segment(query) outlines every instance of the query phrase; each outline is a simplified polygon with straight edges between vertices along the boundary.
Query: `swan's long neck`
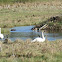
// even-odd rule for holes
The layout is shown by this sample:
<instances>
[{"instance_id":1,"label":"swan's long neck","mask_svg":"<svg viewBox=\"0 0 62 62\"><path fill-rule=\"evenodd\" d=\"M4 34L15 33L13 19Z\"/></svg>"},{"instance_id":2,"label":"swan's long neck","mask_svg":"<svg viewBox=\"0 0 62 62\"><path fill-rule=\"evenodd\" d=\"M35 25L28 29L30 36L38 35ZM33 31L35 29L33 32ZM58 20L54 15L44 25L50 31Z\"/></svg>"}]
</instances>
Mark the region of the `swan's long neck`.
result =
<instances>
[{"instance_id":1,"label":"swan's long neck","mask_svg":"<svg viewBox=\"0 0 62 62\"><path fill-rule=\"evenodd\" d=\"M0 35L1 33L1 27L0 29Z\"/></svg>"},{"instance_id":2,"label":"swan's long neck","mask_svg":"<svg viewBox=\"0 0 62 62\"><path fill-rule=\"evenodd\" d=\"M45 38L43 32L42 33L42 38L44 39Z\"/></svg>"}]
</instances>

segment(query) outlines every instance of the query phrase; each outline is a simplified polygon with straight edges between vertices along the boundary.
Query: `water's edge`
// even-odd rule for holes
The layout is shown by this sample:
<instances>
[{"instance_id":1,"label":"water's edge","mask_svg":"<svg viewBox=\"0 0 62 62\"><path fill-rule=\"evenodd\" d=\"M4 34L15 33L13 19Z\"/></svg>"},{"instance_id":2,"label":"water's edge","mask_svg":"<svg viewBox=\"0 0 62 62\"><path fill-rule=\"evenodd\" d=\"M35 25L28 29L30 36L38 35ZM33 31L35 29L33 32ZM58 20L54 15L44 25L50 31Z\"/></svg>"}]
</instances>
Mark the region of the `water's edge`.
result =
<instances>
[{"instance_id":1,"label":"water's edge","mask_svg":"<svg viewBox=\"0 0 62 62\"><path fill-rule=\"evenodd\" d=\"M15 27L11 29L16 29L16 31L10 31L9 39L13 40L20 39L24 40L29 39L27 38L33 39L37 37L38 37L38 35L42 36L42 31L39 32L33 31L30 29L35 26L23 26L21 27ZM58 39L61 39L62 37L62 32L56 31L57 32L53 31L55 32L47 31L45 31L44 34L45 38L50 41L54 41Z\"/></svg>"}]
</instances>

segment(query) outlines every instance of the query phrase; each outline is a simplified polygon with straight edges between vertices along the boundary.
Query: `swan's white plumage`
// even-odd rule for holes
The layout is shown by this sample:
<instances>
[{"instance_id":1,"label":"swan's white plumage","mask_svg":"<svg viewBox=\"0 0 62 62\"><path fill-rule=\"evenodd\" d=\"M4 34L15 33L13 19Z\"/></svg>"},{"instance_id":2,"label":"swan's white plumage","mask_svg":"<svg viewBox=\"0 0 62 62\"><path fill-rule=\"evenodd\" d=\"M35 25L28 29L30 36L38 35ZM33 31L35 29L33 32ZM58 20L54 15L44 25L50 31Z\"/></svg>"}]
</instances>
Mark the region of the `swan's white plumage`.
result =
<instances>
[{"instance_id":1,"label":"swan's white plumage","mask_svg":"<svg viewBox=\"0 0 62 62\"><path fill-rule=\"evenodd\" d=\"M39 37L35 38L32 42L38 41L39 42L44 42L45 40L45 38L43 39Z\"/></svg>"},{"instance_id":2,"label":"swan's white plumage","mask_svg":"<svg viewBox=\"0 0 62 62\"><path fill-rule=\"evenodd\" d=\"M45 40L45 38L43 32L42 33L42 38L40 37L38 37L31 41L33 42L37 41L40 42L44 42Z\"/></svg>"},{"instance_id":3,"label":"swan's white plumage","mask_svg":"<svg viewBox=\"0 0 62 62\"><path fill-rule=\"evenodd\" d=\"M3 39L4 37L4 35L2 34L0 34L0 38Z\"/></svg>"},{"instance_id":4,"label":"swan's white plumage","mask_svg":"<svg viewBox=\"0 0 62 62\"><path fill-rule=\"evenodd\" d=\"M1 32L1 27L0 29L0 38L3 39L4 37L3 33L2 35Z\"/></svg>"}]
</instances>

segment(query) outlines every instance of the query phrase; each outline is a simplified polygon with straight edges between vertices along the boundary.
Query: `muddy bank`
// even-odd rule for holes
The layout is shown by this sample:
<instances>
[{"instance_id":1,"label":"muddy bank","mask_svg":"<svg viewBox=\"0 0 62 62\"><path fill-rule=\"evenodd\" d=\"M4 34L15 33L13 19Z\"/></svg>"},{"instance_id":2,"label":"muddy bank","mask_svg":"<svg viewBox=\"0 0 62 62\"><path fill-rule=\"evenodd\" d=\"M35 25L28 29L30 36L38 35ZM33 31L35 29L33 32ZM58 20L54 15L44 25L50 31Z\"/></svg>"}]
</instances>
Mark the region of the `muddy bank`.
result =
<instances>
[{"instance_id":1,"label":"muddy bank","mask_svg":"<svg viewBox=\"0 0 62 62\"><path fill-rule=\"evenodd\" d=\"M40 23L36 25L35 24L35 28L34 26L31 30L36 30L34 29L40 30L38 29L44 30L42 29L47 30L62 30L62 16L55 16L51 17L45 21Z\"/></svg>"}]
</instances>

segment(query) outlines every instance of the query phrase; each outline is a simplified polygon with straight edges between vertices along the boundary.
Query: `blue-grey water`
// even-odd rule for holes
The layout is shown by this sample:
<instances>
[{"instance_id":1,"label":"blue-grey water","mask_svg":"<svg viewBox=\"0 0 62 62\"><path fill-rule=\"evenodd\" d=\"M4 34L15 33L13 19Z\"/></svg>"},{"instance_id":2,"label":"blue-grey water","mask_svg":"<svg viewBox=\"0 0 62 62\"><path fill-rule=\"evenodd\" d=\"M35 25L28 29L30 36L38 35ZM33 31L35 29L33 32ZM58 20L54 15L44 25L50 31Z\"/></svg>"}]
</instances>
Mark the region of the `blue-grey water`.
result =
<instances>
[{"instance_id":1,"label":"blue-grey water","mask_svg":"<svg viewBox=\"0 0 62 62\"><path fill-rule=\"evenodd\" d=\"M21 39L24 40L31 38L29 39L34 39L34 38L38 37L39 34L42 38L42 31L39 32L33 31L30 29L35 26L23 26L21 27L15 27L10 29L16 29L16 31L10 31L10 33L9 38L13 41L17 39ZM50 41L53 41L58 39L62 39L62 32L54 32L56 31L52 32L46 31L44 33L45 38Z\"/></svg>"}]
</instances>

